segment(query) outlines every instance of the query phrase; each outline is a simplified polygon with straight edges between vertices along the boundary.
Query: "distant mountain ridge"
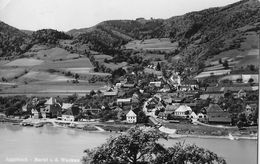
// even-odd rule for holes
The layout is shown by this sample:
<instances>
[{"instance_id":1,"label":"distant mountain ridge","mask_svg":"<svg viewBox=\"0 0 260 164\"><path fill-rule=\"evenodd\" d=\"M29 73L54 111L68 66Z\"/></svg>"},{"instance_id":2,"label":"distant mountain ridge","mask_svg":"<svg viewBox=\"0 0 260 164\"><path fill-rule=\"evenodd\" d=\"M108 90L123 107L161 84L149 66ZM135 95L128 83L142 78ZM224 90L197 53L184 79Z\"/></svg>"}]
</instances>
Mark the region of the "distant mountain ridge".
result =
<instances>
[{"instance_id":1,"label":"distant mountain ridge","mask_svg":"<svg viewBox=\"0 0 260 164\"><path fill-rule=\"evenodd\" d=\"M197 65L199 61L203 61L210 57L231 49L240 48L240 45L243 41L243 35L247 32L246 30L242 31L240 29L249 26L254 36L259 31L260 23L260 2L256 0L242 0L242 1L222 7L211 8L200 11L192 12L179 16L175 16L168 19L157 19L145 20L141 19L131 20L112 20L102 22L90 28L74 29L67 32L66 34L73 36L73 42L80 44L85 44L90 45L90 49L113 55L114 50L120 50L121 46L133 40L140 40L152 38L161 38L168 37L174 42L178 42L179 49L170 56L180 55L185 62L190 62L194 65ZM30 38L32 37L18 30L4 30L0 27L1 34L8 35L14 31L18 38L22 39L17 45L21 45L23 39L21 38ZM1 23L0 26L4 26Z\"/></svg>"}]
</instances>

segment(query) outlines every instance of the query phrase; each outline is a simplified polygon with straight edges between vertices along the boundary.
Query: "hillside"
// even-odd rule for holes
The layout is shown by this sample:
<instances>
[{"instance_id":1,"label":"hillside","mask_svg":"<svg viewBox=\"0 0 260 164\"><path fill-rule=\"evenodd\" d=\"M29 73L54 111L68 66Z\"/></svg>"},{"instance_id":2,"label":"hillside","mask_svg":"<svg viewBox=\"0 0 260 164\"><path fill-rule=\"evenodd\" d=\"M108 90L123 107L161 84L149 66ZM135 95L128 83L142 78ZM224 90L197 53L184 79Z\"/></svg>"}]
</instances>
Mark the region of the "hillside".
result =
<instances>
[{"instance_id":1,"label":"hillside","mask_svg":"<svg viewBox=\"0 0 260 164\"><path fill-rule=\"evenodd\" d=\"M30 40L30 37L26 34L19 30L6 24L5 23L0 21L0 57L4 57L16 55L21 54L21 53L26 51Z\"/></svg>"},{"instance_id":2,"label":"hillside","mask_svg":"<svg viewBox=\"0 0 260 164\"><path fill-rule=\"evenodd\" d=\"M90 50L101 52L108 55L123 54L122 51L125 48L140 51L148 51L151 53L156 50L155 54L160 50L167 50L167 60L173 62L177 59L198 71L207 66L216 66L211 64L221 58L228 60L234 63L243 64L247 62L254 64L257 51L257 33L260 28L260 2L256 0L242 0L242 1L222 7L211 8L195 12L191 12L181 16L175 16L168 19L153 19L147 20L140 18L133 20L111 20L102 22L90 28L74 29L65 33L50 29L44 29L33 32L30 36L16 29L1 22L0 26L1 38L1 47L0 56L13 56L18 55L26 51L35 44L44 44L58 46L62 46L68 50L76 47L83 52ZM64 45L59 45L61 40L68 40L62 42Z\"/></svg>"},{"instance_id":3,"label":"hillside","mask_svg":"<svg viewBox=\"0 0 260 164\"><path fill-rule=\"evenodd\" d=\"M158 19L156 20L145 20L145 22L136 20L116 20L106 21L99 24L95 26L90 28L80 29L76 30L76 29L69 31L68 34L74 36L76 42L83 43L89 43L92 50L98 51L102 52L106 54L114 54L114 52L118 52L121 46L133 40L138 39L147 39L152 38L158 35L154 32L159 30L164 21L165 20Z\"/></svg>"},{"instance_id":4,"label":"hillside","mask_svg":"<svg viewBox=\"0 0 260 164\"><path fill-rule=\"evenodd\" d=\"M194 78L198 79L207 77L213 75L221 75L228 72L241 72L241 70L256 72L255 66L258 66L258 54L259 54L257 33L260 33L260 2L256 0L244 0L227 6L212 8L166 19L152 19L148 20L141 18L134 20L111 20L102 22L90 28L76 29L70 31L66 33L51 29L44 29L32 32L24 30L19 30L0 21L0 80L5 83L12 83L13 85L7 85L0 86L1 92L10 93L23 93L25 92L38 94L43 93L59 92L64 94L82 91L88 91L95 88L102 90L105 83L117 68L125 67L125 69L139 65L143 67L150 65L156 65L160 62L164 62L164 69L176 70L184 74L183 78ZM96 84L91 84L93 80L99 82ZM78 78L79 84L74 80Z\"/></svg>"},{"instance_id":5,"label":"hillside","mask_svg":"<svg viewBox=\"0 0 260 164\"><path fill-rule=\"evenodd\" d=\"M189 13L182 16L177 17L173 17L165 21L165 36L169 36L173 41L178 41L180 48L180 52L177 54L180 56L186 61L193 61L192 64L197 65L199 61L204 61L217 55L231 50L244 51L257 48L256 41L257 32L260 30L260 2L256 0L245 0L223 7L207 9L202 11ZM192 58L194 60L189 60Z\"/></svg>"},{"instance_id":6,"label":"hillside","mask_svg":"<svg viewBox=\"0 0 260 164\"><path fill-rule=\"evenodd\" d=\"M82 43L90 43L91 49L109 54L113 54L114 50L118 50L119 47L130 41L137 40L141 40L153 38L169 38L178 45L177 50L172 53L171 57L177 56L185 62L194 67L198 66L200 63L203 67L205 61L219 54L232 50L236 50L240 52L255 49L257 31L259 31L260 25L260 2L256 0L244 0L233 4L222 7L218 7L190 13L181 16L177 16L164 20L160 19L150 20L113 20L103 22L91 28L82 29L69 31L68 34L73 35L76 41ZM248 54L246 53L238 53L242 56Z\"/></svg>"}]
</instances>

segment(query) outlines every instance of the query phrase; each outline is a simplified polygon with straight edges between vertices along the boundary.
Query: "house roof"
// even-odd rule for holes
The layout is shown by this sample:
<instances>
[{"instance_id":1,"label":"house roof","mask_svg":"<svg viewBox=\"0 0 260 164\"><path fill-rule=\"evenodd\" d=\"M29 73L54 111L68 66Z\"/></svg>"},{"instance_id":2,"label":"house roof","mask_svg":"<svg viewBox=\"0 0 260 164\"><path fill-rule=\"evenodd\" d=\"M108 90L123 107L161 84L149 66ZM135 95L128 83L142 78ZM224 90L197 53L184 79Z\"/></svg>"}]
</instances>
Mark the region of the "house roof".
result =
<instances>
[{"instance_id":1,"label":"house roof","mask_svg":"<svg viewBox=\"0 0 260 164\"><path fill-rule=\"evenodd\" d=\"M103 92L103 95L106 96L116 96L118 92L114 91L115 92Z\"/></svg>"},{"instance_id":2,"label":"house roof","mask_svg":"<svg viewBox=\"0 0 260 164\"><path fill-rule=\"evenodd\" d=\"M136 117L137 115L131 110L125 115L128 117Z\"/></svg>"},{"instance_id":3,"label":"house roof","mask_svg":"<svg viewBox=\"0 0 260 164\"><path fill-rule=\"evenodd\" d=\"M192 118L197 118L199 116L194 112L193 112L189 115L192 116L194 117Z\"/></svg>"},{"instance_id":4,"label":"house roof","mask_svg":"<svg viewBox=\"0 0 260 164\"><path fill-rule=\"evenodd\" d=\"M62 109L68 109L72 107L73 105L74 104L67 103L63 103L62 105Z\"/></svg>"},{"instance_id":5,"label":"house roof","mask_svg":"<svg viewBox=\"0 0 260 164\"><path fill-rule=\"evenodd\" d=\"M223 111L218 104L210 104L208 108L206 109L207 113L212 112L223 112Z\"/></svg>"},{"instance_id":6,"label":"house roof","mask_svg":"<svg viewBox=\"0 0 260 164\"><path fill-rule=\"evenodd\" d=\"M179 109L180 104L174 103L176 104L168 105L166 107L165 112L174 112L178 107Z\"/></svg>"},{"instance_id":7,"label":"house roof","mask_svg":"<svg viewBox=\"0 0 260 164\"><path fill-rule=\"evenodd\" d=\"M162 100L164 100L164 102L168 103L172 103L173 99L172 101L172 98L167 98Z\"/></svg>"},{"instance_id":8,"label":"house roof","mask_svg":"<svg viewBox=\"0 0 260 164\"><path fill-rule=\"evenodd\" d=\"M52 97L48 99L45 103L45 105L52 105L56 103L56 99L55 99Z\"/></svg>"},{"instance_id":9,"label":"house roof","mask_svg":"<svg viewBox=\"0 0 260 164\"><path fill-rule=\"evenodd\" d=\"M180 105L182 106L178 106L180 107L176 109L175 112L181 112L192 111L192 110L189 106L185 105Z\"/></svg>"},{"instance_id":10,"label":"house roof","mask_svg":"<svg viewBox=\"0 0 260 164\"><path fill-rule=\"evenodd\" d=\"M62 115L73 115L72 109L69 109L65 111Z\"/></svg>"},{"instance_id":11,"label":"house roof","mask_svg":"<svg viewBox=\"0 0 260 164\"><path fill-rule=\"evenodd\" d=\"M163 117L167 116L166 113L162 112L161 111L158 115L158 117Z\"/></svg>"},{"instance_id":12,"label":"house roof","mask_svg":"<svg viewBox=\"0 0 260 164\"><path fill-rule=\"evenodd\" d=\"M32 108L31 111L31 113L39 113L40 112L40 108Z\"/></svg>"},{"instance_id":13,"label":"house roof","mask_svg":"<svg viewBox=\"0 0 260 164\"><path fill-rule=\"evenodd\" d=\"M128 98L124 99L117 99L117 102L130 102L131 100L131 98Z\"/></svg>"},{"instance_id":14,"label":"house roof","mask_svg":"<svg viewBox=\"0 0 260 164\"><path fill-rule=\"evenodd\" d=\"M119 111L117 112L122 111L123 111L123 109L117 106L112 109L115 111Z\"/></svg>"}]
</instances>

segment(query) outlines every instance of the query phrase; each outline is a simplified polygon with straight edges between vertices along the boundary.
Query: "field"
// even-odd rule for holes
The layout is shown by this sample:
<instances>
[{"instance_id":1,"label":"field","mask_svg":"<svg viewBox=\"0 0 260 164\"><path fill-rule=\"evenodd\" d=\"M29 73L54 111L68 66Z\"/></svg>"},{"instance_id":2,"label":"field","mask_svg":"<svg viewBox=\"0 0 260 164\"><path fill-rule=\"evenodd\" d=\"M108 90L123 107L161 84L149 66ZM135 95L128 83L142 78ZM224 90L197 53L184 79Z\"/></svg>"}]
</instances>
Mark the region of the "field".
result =
<instances>
[{"instance_id":1,"label":"field","mask_svg":"<svg viewBox=\"0 0 260 164\"><path fill-rule=\"evenodd\" d=\"M258 83L258 74L240 74L238 75L228 75L222 78L220 78L220 81L227 79L232 81L235 82L237 81L235 80L242 78L242 81L245 83L247 83L251 77L254 81L252 82L257 83Z\"/></svg>"},{"instance_id":2,"label":"field","mask_svg":"<svg viewBox=\"0 0 260 164\"><path fill-rule=\"evenodd\" d=\"M87 58L82 58L78 59L73 59L62 61L58 61L52 62L54 61L48 61L43 64L36 67L34 68L41 69L52 69L69 68L84 68L88 67L89 68L93 68L93 67L89 59Z\"/></svg>"},{"instance_id":3,"label":"field","mask_svg":"<svg viewBox=\"0 0 260 164\"><path fill-rule=\"evenodd\" d=\"M93 66L89 59L81 56L77 54L72 54L65 50L57 47L53 48L48 48L44 46L34 46L29 53L26 53L22 56L27 56L27 57L16 59L12 61L1 61L0 70L0 81L1 95L13 95L17 94L36 95L69 95L75 93L85 94L92 90L104 90L103 86L106 84L102 83L89 84L87 79L94 75L99 76L106 76L111 74L103 73L93 72ZM74 78L72 75L77 73L80 75L79 83L73 83ZM13 85L6 85L6 82L2 81L2 77L3 77L9 81L7 82ZM73 74L65 76L69 71Z\"/></svg>"},{"instance_id":4,"label":"field","mask_svg":"<svg viewBox=\"0 0 260 164\"><path fill-rule=\"evenodd\" d=\"M71 95L75 93L79 94L83 96L90 92L92 90L96 90L94 91L101 90L101 91L106 89L104 87L104 84L100 84L92 85L82 82L84 83L74 84L69 83L67 84L60 83L48 84L40 84L42 83L36 84L38 83L27 85L20 85L17 87L10 87L7 89L1 92L0 93L1 96L16 95L28 95L47 96L51 96L56 95L58 96Z\"/></svg>"},{"instance_id":5,"label":"field","mask_svg":"<svg viewBox=\"0 0 260 164\"><path fill-rule=\"evenodd\" d=\"M196 76L195 79L197 79L209 77L213 75L216 76L229 74L231 71L230 69L226 70L217 70L211 71L203 72Z\"/></svg>"},{"instance_id":6,"label":"field","mask_svg":"<svg viewBox=\"0 0 260 164\"><path fill-rule=\"evenodd\" d=\"M214 63L218 63L219 59L222 59L222 61L227 60L230 62L234 62L233 63L229 63L231 66L241 68L239 67L244 67L251 64L256 66L259 64L259 60L258 55L259 57L258 40L258 35L254 32L247 32L242 35L238 37L241 41L242 40L239 45L239 48L231 49L227 51L221 52L220 54L216 55L208 61L208 62L212 64ZM234 40L231 41L229 40L228 39L225 43L227 47L231 45L232 45L232 41L234 42ZM238 29L241 31L248 30L245 28L240 28L242 29ZM250 28L249 25L248 28Z\"/></svg>"},{"instance_id":7,"label":"field","mask_svg":"<svg viewBox=\"0 0 260 164\"><path fill-rule=\"evenodd\" d=\"M27 82L42 81L63 81L72 80L73 78L60 75L47 72L34 71L30 71L30 72L24 75L18 79L20 83L21 82L25 82L29 83Z\"/></svg>"},{"instance_id":8,"label":"field","mask_svg":"<svg viewBox=\"0 0 260 164\"><path fill-rule=\"evenodd\" d=\"M25 69L21 68L0 68L0 79L4 78L8 80L16 78L24 74L25 74Z\"/></svg>"},{"instance_id":9,"label":"field","mask_svg":"<svg viewBox=\"0 0 260 164\"><path fill-rule=\"evenodd\" d=\"M4 65L6 66L10 66L25 67L29 67L37 65L40 65L45 61L41 60L40 60L32 58L24 58L20 59L17 59L6 64Z\"/></svg>"},{"instance_id":10,"label":"field","mask_svg":"<svg viewBox=\"0 0 260 164\"><path fill-rule=\"evenodd\" d=\"M178 44L174 42L175 43L171 43L170 39L168 38L163 38L159 39L154 39L140 40L136 40L132 41L125 45L126 49L145 50L153 50L170 51L175 50L178 46Z\"/></svg>"}]
</instances>

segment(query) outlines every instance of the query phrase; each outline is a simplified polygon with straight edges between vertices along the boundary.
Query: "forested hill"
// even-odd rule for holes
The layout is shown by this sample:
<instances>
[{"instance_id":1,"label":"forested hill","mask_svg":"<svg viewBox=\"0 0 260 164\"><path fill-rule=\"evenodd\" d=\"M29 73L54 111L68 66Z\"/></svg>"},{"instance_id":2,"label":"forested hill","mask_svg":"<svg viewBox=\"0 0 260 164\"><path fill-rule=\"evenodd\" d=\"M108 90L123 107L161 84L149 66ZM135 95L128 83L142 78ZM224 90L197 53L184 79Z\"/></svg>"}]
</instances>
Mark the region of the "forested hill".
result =
<instances>
[{"instance_id":1,"label":"forested hill","mask_svg":"<svg viewBox=\"0 0 260 164\"><path fill-rule=\"evenodd\" d=\"M51 29L44 29L33 32L30 31L20 30L8 25L3 22L0 22L0 57L16 57L20 55L30 49L33 45L38 44L57 45L60 39L72 39L72 37L71 36L59 31Z\"/></svg>"},{"instance_id":2,"label":"forested hill","mask_svg":"<svg viewBox=\"0 0 260 164\"><path fill-rule=\"evenodd\" d=\"M28 35L20 31L1 22L0 27L1 50L0 56L14 54L23 51L29 41L41 40L44 43L48 43L57 44L59 39L73 39L74 43L90 45L90 49L108 54L113 54L115 50L120 50L121 46L133 40L140 40L152 38L161 38L166 37L170 38L172 42L177 42L179 46L177 51L170 55L174 56L178 55L185 61L192 62L197 65L199 61L203 61L207 58L232 49L242 49L241 44L248 39L244 36L250 32L250 35L256 36L260 28L260 2L257 0L244 0L222 7L211 8L204 10L195 12L191 12L181 16L175 16L168 19L152 19L148 20L140 18L135 20L115 20L105 21L90 28L76 29L70 31L65 34L54 30L40 30L30 35ZM250 40L254 43L254 38ZM29 43L33 44L36 42L31 42Z\"/></svg>"},{"instance_id":3,"label":"forested hill","mask_svg":"<svg viewBox=\"0 0 260 164\"><path fill-rule=\"evenodd\" d=\"M227 51L234 49L240 50L244 50L252 48L255 48L254 41L260 29L260 2L257 0L244 0L224 7L212 8L197 12L193 12L183 15L184 16L173 17L165 21L164 28L164 36L168 36L174 41L178 41L180 46L180 52L178 52L178 55L183 57L189 61L193 61L198 65L198 61L202 61L207 58L218 54L222 52ZM245 42L253 47L245 47L241 46ZM248 39L249 34L253 39ZM189 60L192 58L194 60Z\"/></svg>"},{"instance_id":4,"label":"forested hill","mask_svg":"<svg viewBox=\"0 0 260 164\"><path fill-rule=\"evenodd\" d=\"M26 46L27 47L30 40L29 36L21 31L4 23L0 21L0 57L5 56L19 55L22 52L26 50Z\"/></svg>"},{"instance_id":5,"label":"forested hill","mask_svg":"<svg viewBox=\"0 0 260 164\"><path fill-rule=\"evenodd\" d=\"M93 48L98 51L104 51L104 49L110 49L115 47L117 48L131 40L137 39L141 40L142 39L170 37L173 42L177 41L179 44L179 48L176 54L172 55L177 55L184 56L183 58L189 61L191 57L195 59L194 61L196 65L198 61L204 61L201 60L228 50L233 49L240 48L240 43L245 40L242 36L250 30L253 34L251 35L257 35L257 31L259 31L260 25L260 2L256 0L245 0L222 7L211 8L204 10L195 12L191 12L181 16L176 16L165 20L159 19L155 19L147 20L143 19L131 20L112 20L103 22L91 28L82 29L69 31L68 34L73 35L76 40L83 43L90 42L94 45Z\"/></svg>"}]
</instances>

